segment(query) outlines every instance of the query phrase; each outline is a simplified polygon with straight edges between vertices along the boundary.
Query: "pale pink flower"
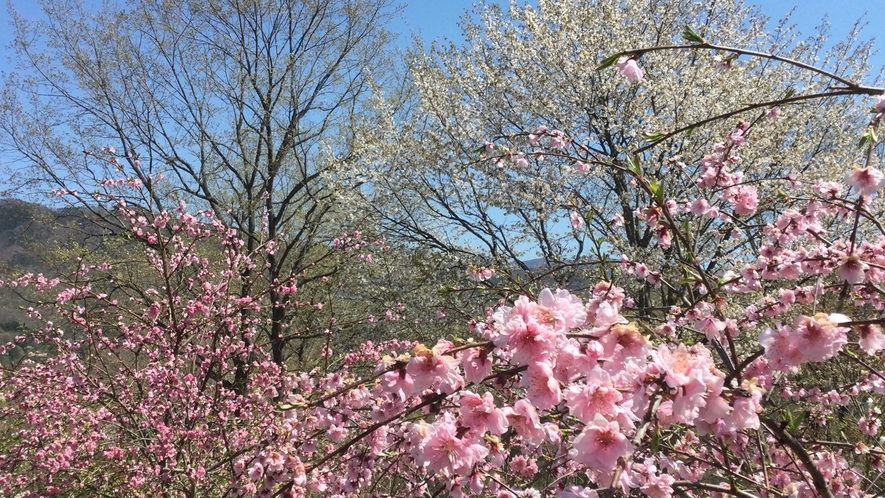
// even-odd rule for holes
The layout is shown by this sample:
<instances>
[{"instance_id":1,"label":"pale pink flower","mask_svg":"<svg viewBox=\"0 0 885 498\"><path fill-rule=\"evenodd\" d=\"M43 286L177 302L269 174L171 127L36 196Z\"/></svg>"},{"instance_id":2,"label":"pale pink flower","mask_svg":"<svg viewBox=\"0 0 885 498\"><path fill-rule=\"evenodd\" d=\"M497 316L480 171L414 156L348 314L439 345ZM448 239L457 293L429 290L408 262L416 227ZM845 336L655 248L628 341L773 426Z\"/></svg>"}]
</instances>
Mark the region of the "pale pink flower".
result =
<instances>
[{"instance_id":1,"label":"pale pink flower","mask_svg":"<svg viewBox=\"0 0 885 498\"><path fill-rule=\"evenodd\" d=\"M721 332L725 327L725 322L719 320L712 316L708 316L695 323L695 327L699 330L704 333L708 340L719 339L721 336Z\"/></svg>"},{"instance_id":2,"label":"pale pink flower","mask_svg":"<svg viewBox=\"0 0 885 498\"><path fill-rule=\"evenodd\" d=\"M750 215L756 212L758 208L758 200L756 188L745 186L736 187L731 200L733 204L735 214L740 215Z\"/></svg>"},{"instance_id":3,"label":"pale pink flower","mask_svg":"<svg viewBox=\"0 0 885 498\"><path fill-rule=\"evenodd\" d=\"M885 175L880 171L871 167L861 168L855 167L850 173L846 175L845 182L855 189L861 195L871 195L877 191L885 185Z\"/></svg>"},{"instance_id":4,"label":"pale pink flower","mask_svg":"<svg viewBox=\"0 0 885 498\"><path fill-rule=\"evenodd\" d=\"M859 346L868 354L873 355L885 348L885 334L883 334L881 327L877 325L859 325L858 329L860 336Z\"/></svg>"},{"instance_id":5,"label":"pale pink flower","mask_svg":"<svg viewBox=\"0 0 885 498\"><path fill-rule=\"evenodd\" d=\"M880 95L878 96L877 97L876 104L876 108L879 113L885 113L885 95Z\"/></svg>"},{"instance_id":6,"label":"pale pink flower","mask_svg":"<svg viewBox=\"0 0 885 498\"><path fill-rule=\"evenodd\" d=\"M588 173L590 168L588 164L581 161L576 161L573 166L576 171L580 173L584 174Z\"/></svg>"},{"instance_id":7,"label":"pale pink flower","mask_svg":"<svg viewBox=\"0 0 885 498\"><path fill-rule=\"evenodd\" d=\"M767 328L761 332L758 338L759 343L764 347L766 355L770 361L771 367L778 370L795 370L803 361L803 357L797 346L796 336L791 333L790 327L778 322L775 328Z\"/></svg>"},{"instance_id":8,"label":"pale pink flower","mask_svg":"<svg viewBox=\"0 0 885 498\"><path fill-rule=\"evenodd\" d=\"M609 374L597 365L588 373L584 386L573 384L565 393L566 404L569 409L570 414L587 423L593 420L597 414L601 414L607 419L615 419L620 411L618 405L624 397L613 385Z\"/></svg>"},{"instance_id":9,"label":"pale pink flower","mask_svg":"<svg viewBox=\"0 0 885 498\"><path fill-rule=\"evenodd\" d=\"M406 373L413 379L415 392L419 392L432 387L437 387L446 393L452 393L463 385L463 379L459 372L458 366L460 362L452 356L440 354L438 348L429 349L422 345L418 345L413 351L412 357L406 367Z\"/></svg>"},{"instance_id":10,"label":"pale pink flower","mask_svg":"<svg viewBox=\"0 0 885 498\"><path fill-rule=\"evenodd\" d=\"M503 329L499 335L493 339L493 343L500 348L507 348L511 351L513 360L522 365L527 365L535 361L541 361L549 357L555 348L555 339L557 335L551 325L539 323L533 316L526 321L521 315L513 315L504 325Z\"/></svg>"},{"instance_id":11,"label":"pale pink flower","mask_svg":"<svg viewBox=\"0 0 885 498\"><path fill-rule=\"evenodd\" d=\"M549 132L550 142L550 146L556 149L562 149L566 147L567 140L563 132L559 130L553 130Z\"/></svg>"},{"instance_id":12,"label":"pale pink flower","mask_svg":"<svg viewBox=\"0 0 885 498\"><path fill-rule=\"evenodd\" d=\"M573 229L578 230L582 228L584 224L584 222L579 213L573 211L570 216L570 222Z\"/></svg>"},{"instance_id":13,"label":"pale pink flower","mask_svg":"<svg viewBox=\"0 0 885 498\"><path fill-rule=\"evenodd\" d=\"M625 323L628 321L619 314L619 308L608 301L600 302L595 312L594 328L591 332L595 335L601 336L608 332L608 328L617 323Z\"/></svg>"},{"instance_id":14,"label":"pale pink flower","mask_svg":"<svg viewBox=\"0 0 885 498\"><path fill-rule=\"evenodd\" d=\"M744 137L745 129L737 128L730 133L728 137L728 141L736 147L742 145L745 141L745 135Z\"/></svg>"},{"instance_id":15,"label":"pale pink flower","mask_svg":"<svg viewBox=\"0 0 885 498\"><path fill-rule=\"evenodd\" d=\"M413 379L404 370L396 370L388 372L382 375L381 380L381 387L384 391L392 393L396 395L399 400L404 400L415 391Z\"/></svg>"},{"instance_id":16,"label":"pale pink flower","mask_svg":"<svg viewBox=\"0 0 885 498\"><path fill-rule=\"evenodd\" d=\"M814 189L821 195L826 198L833 198L839 196L841 192L842 185L836 182L826 181L822 181L815 184Z\"/></svg>"},{"instance_id":17,"label":"pale pink flower","mask_svg":"<svg viewBox=\"0 0 885 498\"><path fill-rule=\"evenodd\" d=\"M801 354L807 361L816 362L824 361L836 355L847 342L847 333L849 329L845 327L838 327L838 323L851 321L847 316L839 314L830 314L818 313L814 317L800 316L795 319L793 328L798 337L796 345Z\"/></svg>"},{"instance_id":18,"label":"pale pink flower","mask_svg":"<svg viewBox=\"0 0 885 498\"><path fill-rule=\"evenodd\" d=\"M618 362L622 362L628 358L645 358L647 341L634 323L619 323L611 326L608 333L600 337L599 344L603 347L605 360Z\"/></svg>"},{"instance_id":19,"label":"pale pink flower","mask_svg":"<svg viewBox=\"0 0 885 498\"><path fill-rule=\"evenodd\" d=\"M529 401L525 399L520 399L514 404L512 408L504 408L505 414L510 425L515 429L516 433L532 444L539 444L547 437L547 433L541 424L539 418L535 409Z\"/></svg>"},{"instance_id":20,"label":"pale pink flower","mask_svg":"<svg viewBox=\"0 0 885 498\"><path fill-rule=\"evenodd\" d=\"M689 212L697 216L703 216L708 210L710 206L708 200L701 198L696 199L689 204L688 207Z\"/></svg>"},{"instance_id":21,"label":"pale pink flower","mask_svg":"<svg viewBox=\"0 0 885 498\"><path fill-rule=\"evenodd\" d=\"M633 451L633 446L625 435L621 433L619 424L615 421L607 421L601 414L597 414L595 417L573 441L574 455L575 460L593 469L605 472L611 472L615 467L619 458L628 457Z\"/></svg>"},{"instance_id":22,"label":"pale pink flower","mask_svg":"<svg viewBox=\"0 0 885 498\"><path fill-rule=\"evenodd\" d=\"M557 498L598 498L598 494L596 490L589 488L577 486L569 486L569 487L561 491L557 494Z\"/></svg>"},{"instance_id":23,"label":"pale pink flower","mask_svg":"<svg viewBox=\"0 0 885 498\"><path fill-rule=\"evenodd\" d=\"M666 225L659 225L656 227L655 234L656 240L659 245L664 248L668 248L671 246L672 242L671 236L669 230Z\"/></svg>"},{"instance_id":24,"label":"pale pink flower","mask_svg":"<svg viewBox=\"0 0 885 498\"><path fill-rule=\"evenodd\" d=\"M617 61L616 66L621 75L625 76L631 82L641 81L643 77L643 72L638 65L637 60L631 57L623 56Z\"/></svg>"},{"instance_id":25,"label":"pale pink flower","mask_svg":"<svg viewBox=\"0 0 885 498\"><path fill-rule=\"evenodd\" d=\"M462 419L462 424L466 427L476 431L480 434L484 434L487 431L497 435L503 434L507 431L509 424L503 411L499 409L495 406L494 399L491 393L487 392L481 397L475 393L465 392L461 399L461 405L460 412Z\"/></svg>"},{"instance_id":26,"label":"pale pink flower","mask_svg":"<svg viewBox=\"0 0 885 498\"><path fill-rule=\"evenodd\" d=\"M684 386L699 378L701 372L699 367L702 366L697 354L696 354L683 344L679 344L673 351L667 345L660 345L657 350L652 352L653 361L665 376L665 381L669 386L674 388Z\"/></svg>"},{"instance_id":27,"label":"pale pink flower","mask_svg":"<svg viewBox=\"0 0 885 498\"><path fill-rule=\"evenodd\" d=\"M843 263L839 268L837 273L840 278L851 284L859 284L864 282L865 276L865 272L870 268L867 264L860 260L860 257L856 254L851 254L850 256L846 257Z\"/></svg>"},{"instance_id":28,"label":"pale pink flower","mask_svg":"<svg viewBox=\"0 0 885 498\"><path fill-rule=\"evenodd\" d=\"M871 413L869 418L865 417L861 417L858 422L859 430L865 434L872 436L876 436L881 428L881 420L879 414Z\"/></svg>"},{"instance_id":29,"label":"pale pink flower","mask_svg":"<svg viewBox=\"0 0 885 498\"><path fill-rule=\"evenodd\" d=\"M476 267L472 265L468 268L468 275L474 280L480 282L488 280L495 274L495 270L491 268L485 267Z\"/></svg>"},{"instance_id":30,"label":"pale pink flower","mask_svg":"<svg viewBox=\"0 0 885 498\"><path fill-rule=\"evenodd\" d=\"M672 486L675 482L675 478L668 474L662 474L649 476L645 484L640 487L643 495L649 498L671 498L673 495L673 490Z\"/></svg>"},{"instance_id":31,"label":"pale pink flower","mask_svg":"<svg viewBox=\"0 0 885 498\"><path fill-rule=\"evenodd\" d=\"M485 349L476 347L478 348L470 348L464 351L461 358L462 364L464 371L464 377L467 383L480 384L492 371L492 361Z\"/></svg>"},{"instance_id":32,"label":"pale pink flower","mask_svg":"<svg viewBox=\"0 0 885 498\"><path fill-rule=\"evenodd\" d=\"M540 361L529 364L528 368L523 375L520 384L526 388L526 397L537 409L546 410L555 407L561 400L561 392L559 384L554 375L550 364L545 361Z\"/></svg>"},{"instance_id":33,"label":"pale pink flower","mask_svg":"<svg viewBox=\"0 0 885 498\"><path fill-rule=\"evenodd\" d=\"M563 328L567 330L583 326L587 320L587 315L586 310L582 301L579 297L573 295L566 290L561 289L557 289L555 293L546 287L539 293L537 302L538 306L537 310L539 318L543 321L548 322L552 321L558 329Z\"/></svg>"},{"instance_id":34,"label":"pale pink flower","mask_svg":"<svg viewBox=\"0 0 885 498\"><path fill-rule=\"evenodd\" d=\"M421 441L420 449L416 458L420 464L425 465L428 475L438 472L448 477L455 475L467 476L472 473L474 465L484 459L490 451L474 433L469 433L459 436L459 431L450 413L446 413L435 422L426 427L426 438Z\"/></svg>"}]
</instances>

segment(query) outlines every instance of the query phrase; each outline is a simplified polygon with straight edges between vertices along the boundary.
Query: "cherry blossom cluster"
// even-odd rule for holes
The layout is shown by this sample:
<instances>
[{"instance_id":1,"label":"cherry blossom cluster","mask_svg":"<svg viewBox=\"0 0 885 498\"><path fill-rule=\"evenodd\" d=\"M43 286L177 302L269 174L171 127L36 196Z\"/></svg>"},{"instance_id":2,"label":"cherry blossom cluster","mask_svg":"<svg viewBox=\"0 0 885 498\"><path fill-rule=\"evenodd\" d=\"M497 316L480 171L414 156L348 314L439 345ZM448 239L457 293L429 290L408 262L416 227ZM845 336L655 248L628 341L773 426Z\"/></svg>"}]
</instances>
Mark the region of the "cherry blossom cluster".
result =
<instances>
[{"instance_id":1,"label":"cherry blossom cluster","mask_svg":"<svg viewBox=\"0 0 885 498\"><path fill-rule=\"evenodd\" d=\"M752 138L752 123L741 121L697 163L691 198L671 199L659 179L643 171L639 158L607 165L630 177L628 186L644 193L644 204L633 213L653 235L652 247L680 264L659 268L629 255L601 262L604 278L581 291L543 288L534 293L494 289L494 268L471 266L467 276L505 295L482 319L470 323L472 338L447 337L427 344L406 340L367 342L335 358L328 344L320 353L325 360L341 359L333 368L298 371L275 359L264 331L270 314L283 310L307 313L323 308L322 301L296 301L298 273L284 281L263 282L255 263L276 252L282 240L268 240L249 253L235 232L209 212L191 213L183 202L172 212L151 213L130 206L110 190L146 188L143 183L114 178L100 182L102 200L113 202L131 237L144 242L144 272L135 288L120 284L113 263L82 264L69 279L27 275L0 283L14 289L34 289L47 299L27 312L39 326L1 350L5 353L32 341L25 359L0 371L0 419L11 422L0 427L0 490L5 495L31 497L58 494L157 496L454 496L595 498L609 496L733 496L858 497L885 492L877 476L885 471L881 410L885 402L884 321L885 232L879 220L885 177L872 163L872 142L865 161L841 179L804 187L795 177L782 179L792 192L766 204L740 167L737 150ZM532 149L516 153L490 141L481 146L482 158L503 171L512 162L518 174L546 154L568 157L577 176L591 172L578 140L542 126L522 135ZM331 249L371 262L368 246L387 247L383 238L371 243L356 231L331 240ZM746 230L748 251L720 266L715 264L726 237L741 237ZM611 62L632 83L644 78L636 57L627 54ZM672 292L680 304L656 308L649 289ZM566 204L573 230L585 229L578 204ZM388 322L404 321L405 305L383 311ZM885 103L880 95L871 130L881 121ZM667 163L681 173L691 159L675 158ZM699 248L700 236L715 232L709 243L716 247ZM117 162L115 149L101 151Z\"/></svg>"}]
</instances>

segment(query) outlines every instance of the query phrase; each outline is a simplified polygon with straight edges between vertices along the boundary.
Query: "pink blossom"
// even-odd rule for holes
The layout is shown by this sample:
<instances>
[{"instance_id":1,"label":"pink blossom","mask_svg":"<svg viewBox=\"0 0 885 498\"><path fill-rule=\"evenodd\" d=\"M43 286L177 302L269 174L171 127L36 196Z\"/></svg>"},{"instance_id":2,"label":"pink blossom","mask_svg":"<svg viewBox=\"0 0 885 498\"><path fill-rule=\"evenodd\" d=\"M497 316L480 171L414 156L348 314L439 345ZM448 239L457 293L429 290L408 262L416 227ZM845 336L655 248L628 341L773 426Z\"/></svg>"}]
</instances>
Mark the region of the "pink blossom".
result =
<instances>
[{"instance_id":1,"label":"pink blossom","mask_svg":"<svg viewBox=\"0 0 885 498\"><path fill-rule=\"evenodd\" d=\"M557 328L562 328L568 330L583 326L587 320L587 314L583 303L581 299L562 289L557 289L555 293L546 288L539 293L537 302L539 306L537 310L541 318L548 322L552 320L555 324Z\"/></svg>"},{"instance_id":2,"label":"pink blossom","mask_svg":"<svg viewBox=\"0 0 885 498\"><path fill-rule=\"evenodd\" d=\"M719 320L712 316L708 316L695 323L695 327L699 330L704 333L706 337L710 340L721 338L721 331L725 329L725 324L723 321Z\"/></svg>"},{"instance_id":3,"label":"pink blossom","mask_svg":"<svg viewBox=\"0 0 885 498\"><path fill-rule=\"evenodd\" d=\"M596 490L589 488L577 486L569 486L569 487L561 491L557 494L557 498L598 498L598 494Z\"/></svg>"},{"instance_id":4,"label":"pink blossom","mask_svg":"<svg viewBox=\"0 0 885 498\"><path fill-rule=\"evenodd\" d=\"M609 374L597 365L588 374L583 386L576 384L569 387L565 394L566 404L569 409L570 414L587 423L595 419L596 414L601 414L607 419L614 419L620 411L618 405L622 400L622 394L613 386Z\"/></svg>"},{"instance_id":5,"label":"pink blossom","mask_svg":"<svg viewBox=\"0 0 885 498\"><path fill-rule=\"evenodd\" d=\"M859 168L855 167L845 178L845 182L855 189L859 194L864 196L871 195L877 191L885 185L885 175L880 171L872 167Z\"/></svg>"},{"instance_id":6,"label":"pink blossom","mask_svg":"<svg viewBox=\"0 0 885 498\"><path fill-rule=\"evenodd\" d=\"M593 469L608 472L614 469L617 464L618 459L628 457L633 451L633 446L625 435L621 433L619 424L615 421L608 421L600 414L596 414L594 418L573 441L574 455L575 460Z\"/></svg>"},{"instance_id":7,"label":"pink blossom","mask_svg":"<svg viewBox=\"0 0 885 498\"><path fill-rule=\"evenodd\" d=\"M671 498L673 495L673 490L672 486L675 482L675 478L668 474L661 474L649 476L647 482L640 487L640 489L645 497L652 498Z\"/></svg>"},{"instance_id":8,"label":"pink blossom","mask_svg":"<svg viewBox=\"0 0 885 498\"><path fill-rule=\"evenodd\" d=\"M878 96L877 97L876 104L876 108L879 113L885 113L885 95L880 95Z\"/></svg>"},{"instance_id":9,"label":"pink blossom","mask_svg":"<svg viewBox=\"0 0 885 498\"><path fill-rule=\"evenodd\" d=\"M485 267L476 267L471 265L468 269L468 276L474 280L480 282L488 280L495 274L495 270L491 268Z\"/></svg>"},{"instance_id":10,"label":"pink blossom","mask_svg":"<svg viewBox=\"0 0 885 498\"><path fill-rule=\"evenodd\" d=\"M539 323L535 317L530 317L527 322L521 314L511 317L504 325L500 334L492 340L497 347L509 349L514 360L523 366L533 362L546 359L554 351L556 334L550 324L544 323Z\"/></svg>"},{"instance_id":11,"label":"pink blossom","mask_svg":"<svg viewBox=\"0 0 885 498\"><path fill-rule=\"evenodd\" d=\"M879 325L871 324L866 325L861 325L857 327L860 337L859 345L868 355L874 355L879 351L885 348L885 335Z\"/></svg>"},{"instance_id":12,"label":"pink blossom","mask_svg":"<svg viewBox=\"0 0 885 498\"><path fill-rule=\"evenodd\" d=\"M488 392L484 393L482 397L473 393L467 392L462 396L460 412L463 425L483 435L487 431L497 435L505 434L509 426L506 416L502 410L498 409L495 405L493 395Z\"/></svg>"},{"instance_id":13,"label":"pink blossom","mask_svg":"<svg viewBox=\"0 0 885 498\"><path fill-rule=\"evenodd\" d=\"M839 314L830 314L818 313L814 317L800 316L795 319L792 333L796 335L796 346L800 353L806 361L819 362L835 356L847 341L848 328L838 326L838 323L851 321L847 316Z\"/></svg>"},{"instance_id":14,"label":"pink blossom","mask_svg":"<svg viewBox=\"0 0 885 498\"><path fill-rule=\"evenodd\" d=\"M559 404L561 397L561 392L559 384L554 375L550 364L545 361L540 361L529 364L528 368L523 375L521 383L526 389L526 396L538 409L545 410L552 408Z\"/></svg>"},{"instance_id":15,"label":"pink blossom","mask_svg":"<svg viewBox=\"0 0 885 498\"><path fill-rule=\"evenodd\" d=\"M852 254L846 258L838 270L838 276L850 284L859 284L864 282L865 278L865 272L870 268L867 264L860 260L860 257L856 254Z\"/></svg>"},{"instance_id":16,"label":"pink blossom","mask_svg":"<svg viewBox=\"0 0 885 498\"><path fill-rule=\"evenodd\" d=\"M670 232L666 225L659 225L656 227L655 234L656 240L659 245L664 248L669 248L672 243Z\"/></svg>"},{"instance_id":17,"label":"pink blossom","mask_svg":"<svg viewBox=\"0 0 885 498\"><path fill-rule=\"evenodd\" d=\"M582 174L584 174L588 173L590 168L588 164L581 161L576 161L573 166L576 171Z\"/></svg>"},{"instance_id":18,"label":"pink blossom","mask_svg":"<svg viewBox=\"0 0 885 498\"><path fill-rule=\"evenodd\" d=\"M710 207L709 203L706 199L700 198L696 199L689 204L688 208L691 213L697 216L701 216L705 214Z\"/></svg>"},{"instance_id":19,"label":"pink blossom","mask_svg":"<svg viewBox=\"0 0 885 498\"><path fill-rule=\"evenodd\" d=\"M439 387L443 392L452 393L463 385L463 379L458 370L459 361L452 356L440 354L438 348L429 349L419 344L414 350L413 355L406 367L406 372L413 380L415 390L419 392L430 387Z\"/></svg>"},{"instance_id":20,"label":"pink blossom","mask_svg":"<svg viewBox=\"0 0 885 498\"><path fill-rule=\"evenodd\" d=\"M505 408L505 414L510 425L522 437L528 442L532 444L539 444L546 438L547 434L540 422L539 418L535 409L529 401L525 399L520 399L510 408Z\"/></svg>"},{"instance_id":21,"label":"pink blossom","mask_svg":"<svg viewBox=\"0 0 885 498\"><path fill-rule=\"evenodd\" d=\"M492 371L492 362L486 349L478 348L469 348L462 353L461 360L464 371L464 377L467 383L480 384Z\"/></svg>"},{"instance_id":22,"label":"pink blossom","mask_svg":"<svg viewBox=\"0 0 885 498\"><path fill-rule=\"evenodd\" d=\"M559 130L553 130L549 132L550 142L550 146L556 149L563 149L567 142L567 140L563 132Z\"/></svg>"},{"instance_id":23,"label":"pink blossom","mask_svg":"<svg viewBox=\"0 0 885 498\"><path fill-rule=\"evenodd\" d=\"M797 342L789 327L781 323L777 323L775 328L767 328L761 332L758 338L759 343L765 348L765 353L771 362L771 366L778 370L795 370L803 361L803 357L797 346Z\"/></svg>"},{"instance_id":24,"label":"pink blossom","mask_svg":"<svg viewBox=\"0 0 885 498\"><path fill-rule=\"evenodd\" d=\"M573 211L570 216L570 222L573 229L578 230L582 228L584 224L584 222L579 213Z\"/></svg>"},{"instance_id":25,"label":"pink blossom","mask_svg":"<svg viewBox=\"0 0 885 498\"><path fill-rule=\"evenodd\" d=\"M735 214L744 216L754 214L758 208L758 201L756 188L744 185L736 188L731 199L734 207Z\"/></svg>"},{"instance_id":26,"label":"pink blossom","mask_svg":"<svg viewBox=\"0 0 885 498\"><path fill-rule=\"evenodd\" d=\"M599 343L603 348L605 357L608 361L612 361L619 364L629 358L644 358L646 355L646 349L647 341L634 323L618 323L611 326L608 333L600 337Z\"/></svg>"},{"instance_id":27,"label":"pink blossom","mask_svg":"<svg viewBox=\"0 0 885 498\"><path fill-rule=\"evenodd\" d=\"M637 60L631 57L622 56L616 64L616 66L620 73L630 81L633 82L641 81L643 77L643 72L638 65Z\"/></svg>"},{"instance_id":28,"label":"pink blossom","mask_svg":"<svg viewBox=\"0 0 885 498\"><path fill-rule=\"evenodd\" d=\"M459 431L450 414L446 413L438 420L426 428L426 437L422 440L419 453L416 458L420 464L426 465L427 473L434 473L439 472L446 476L460 475L467 476L471 474L474 465L485 458L490 450L482 443L481 439L477 439L474 433L466 433L459 437Z\"/></svg>"}]
</instances>

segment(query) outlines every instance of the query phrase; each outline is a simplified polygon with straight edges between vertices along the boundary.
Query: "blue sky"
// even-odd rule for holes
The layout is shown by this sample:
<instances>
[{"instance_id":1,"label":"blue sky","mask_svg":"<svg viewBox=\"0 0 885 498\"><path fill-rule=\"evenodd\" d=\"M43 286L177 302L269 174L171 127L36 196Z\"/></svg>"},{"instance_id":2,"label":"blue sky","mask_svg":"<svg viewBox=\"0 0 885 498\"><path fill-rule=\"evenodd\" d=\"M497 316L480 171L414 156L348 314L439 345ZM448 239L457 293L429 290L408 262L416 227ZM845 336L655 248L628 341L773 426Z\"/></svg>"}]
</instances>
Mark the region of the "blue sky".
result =
<instances>
[{"instance_id":1,"label":"blue sky","mask_svg":"<svg viewBox=\"0 0 885 498\"><path fill-rule=\"evenodd\" d=\"M871 37L877 30L872 27L874 23L881 22L882 9L885 5L885 0L763 0L756 3L762 6L762 10L772 18L780 18L795 8L793 19L799 30L810 34L819 23L825 13L833 26L832 39L839 40L848 32L855 21L866 13L870 24L863 33ZM419 33L426 42L447 37L457 42L461 40L460 33L457 23L459 18L476 3L472 0L413 0L408 2L398 19L392 24L391 29L404 34L403 41L408 43L410 30ZM6 60L10 52L6 47L10 41L11 29L6 26L0 26L0 43L4 56L0 61L0 70L7 72L10 68ZM12 4L20 11L30 17L39 15L39 9L34 0L12 0ZM885 52L885 34L876 44ZM885 64L885 54L880 53L877 59L879 65ZM8 21L5 9L3 8L0 20ZM508 0L503 0L498 3L506 4Z\"/></svg>"},{"instance_id":2,"label":"blue sky","mask_svg":"<svg viewBox=\"0 0 885 498\"><path fill-rule=\"evenodd\" d=\"M885 0L764 0L753 2L761 6L763 11L771 17L779 19L795 8L794 21L802 32L811 32L818 25L823 15L827 14L834 28L834 36L839 37L846 34L856 20L866 13L870 22L881 22L882 9L885 5ZM456 22L465 11L470 10L475 1L471 0L413 0L408 2L403 12L402 26L421 32L425 41L446 36L455 39L460 39ZM875 30L869 26L865 32L872 34ZM508 4L505 0L496 2L504 5ZM402 29L396 25L397 31ZM873 15L878 12L878 18Z\"/></svg>"}]
</instances>

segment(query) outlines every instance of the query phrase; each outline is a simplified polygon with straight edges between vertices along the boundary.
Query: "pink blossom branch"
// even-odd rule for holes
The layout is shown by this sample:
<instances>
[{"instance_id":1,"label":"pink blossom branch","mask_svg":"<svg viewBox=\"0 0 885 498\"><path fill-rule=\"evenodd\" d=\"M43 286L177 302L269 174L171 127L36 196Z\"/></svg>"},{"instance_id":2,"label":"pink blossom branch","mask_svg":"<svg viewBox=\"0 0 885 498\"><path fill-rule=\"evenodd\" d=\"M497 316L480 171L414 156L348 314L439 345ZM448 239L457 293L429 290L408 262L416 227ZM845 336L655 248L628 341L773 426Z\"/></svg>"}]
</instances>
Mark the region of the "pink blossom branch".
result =
<instances>
[{"instance_id":1,"label":"pink blossom branch","mask_svg":"<svg viewBox=\"0 0 885 498\"><path fill-rule=\"evenodd\" d=\"M693 481L675 481L672 486L675 488L701 489L701 490L717 492L739 497L744 498L758 498L757 496L730 486L725 486Z\"/></svg>"},{"instance_id":2,"label":"pink blossom branch","mask_svg":"<svg viewBox=\"0 0 885 498\"><path fill-rule=\"evenodd\" d=\"M814 488L822 498L834 498L834 497L828 486L827 481L801 443L796 439L778 423L768 417L760 416L761 423L783 444L789 447L794 452L805 467L805 469L811 476Z\"/></svg>"}]
</instances>

